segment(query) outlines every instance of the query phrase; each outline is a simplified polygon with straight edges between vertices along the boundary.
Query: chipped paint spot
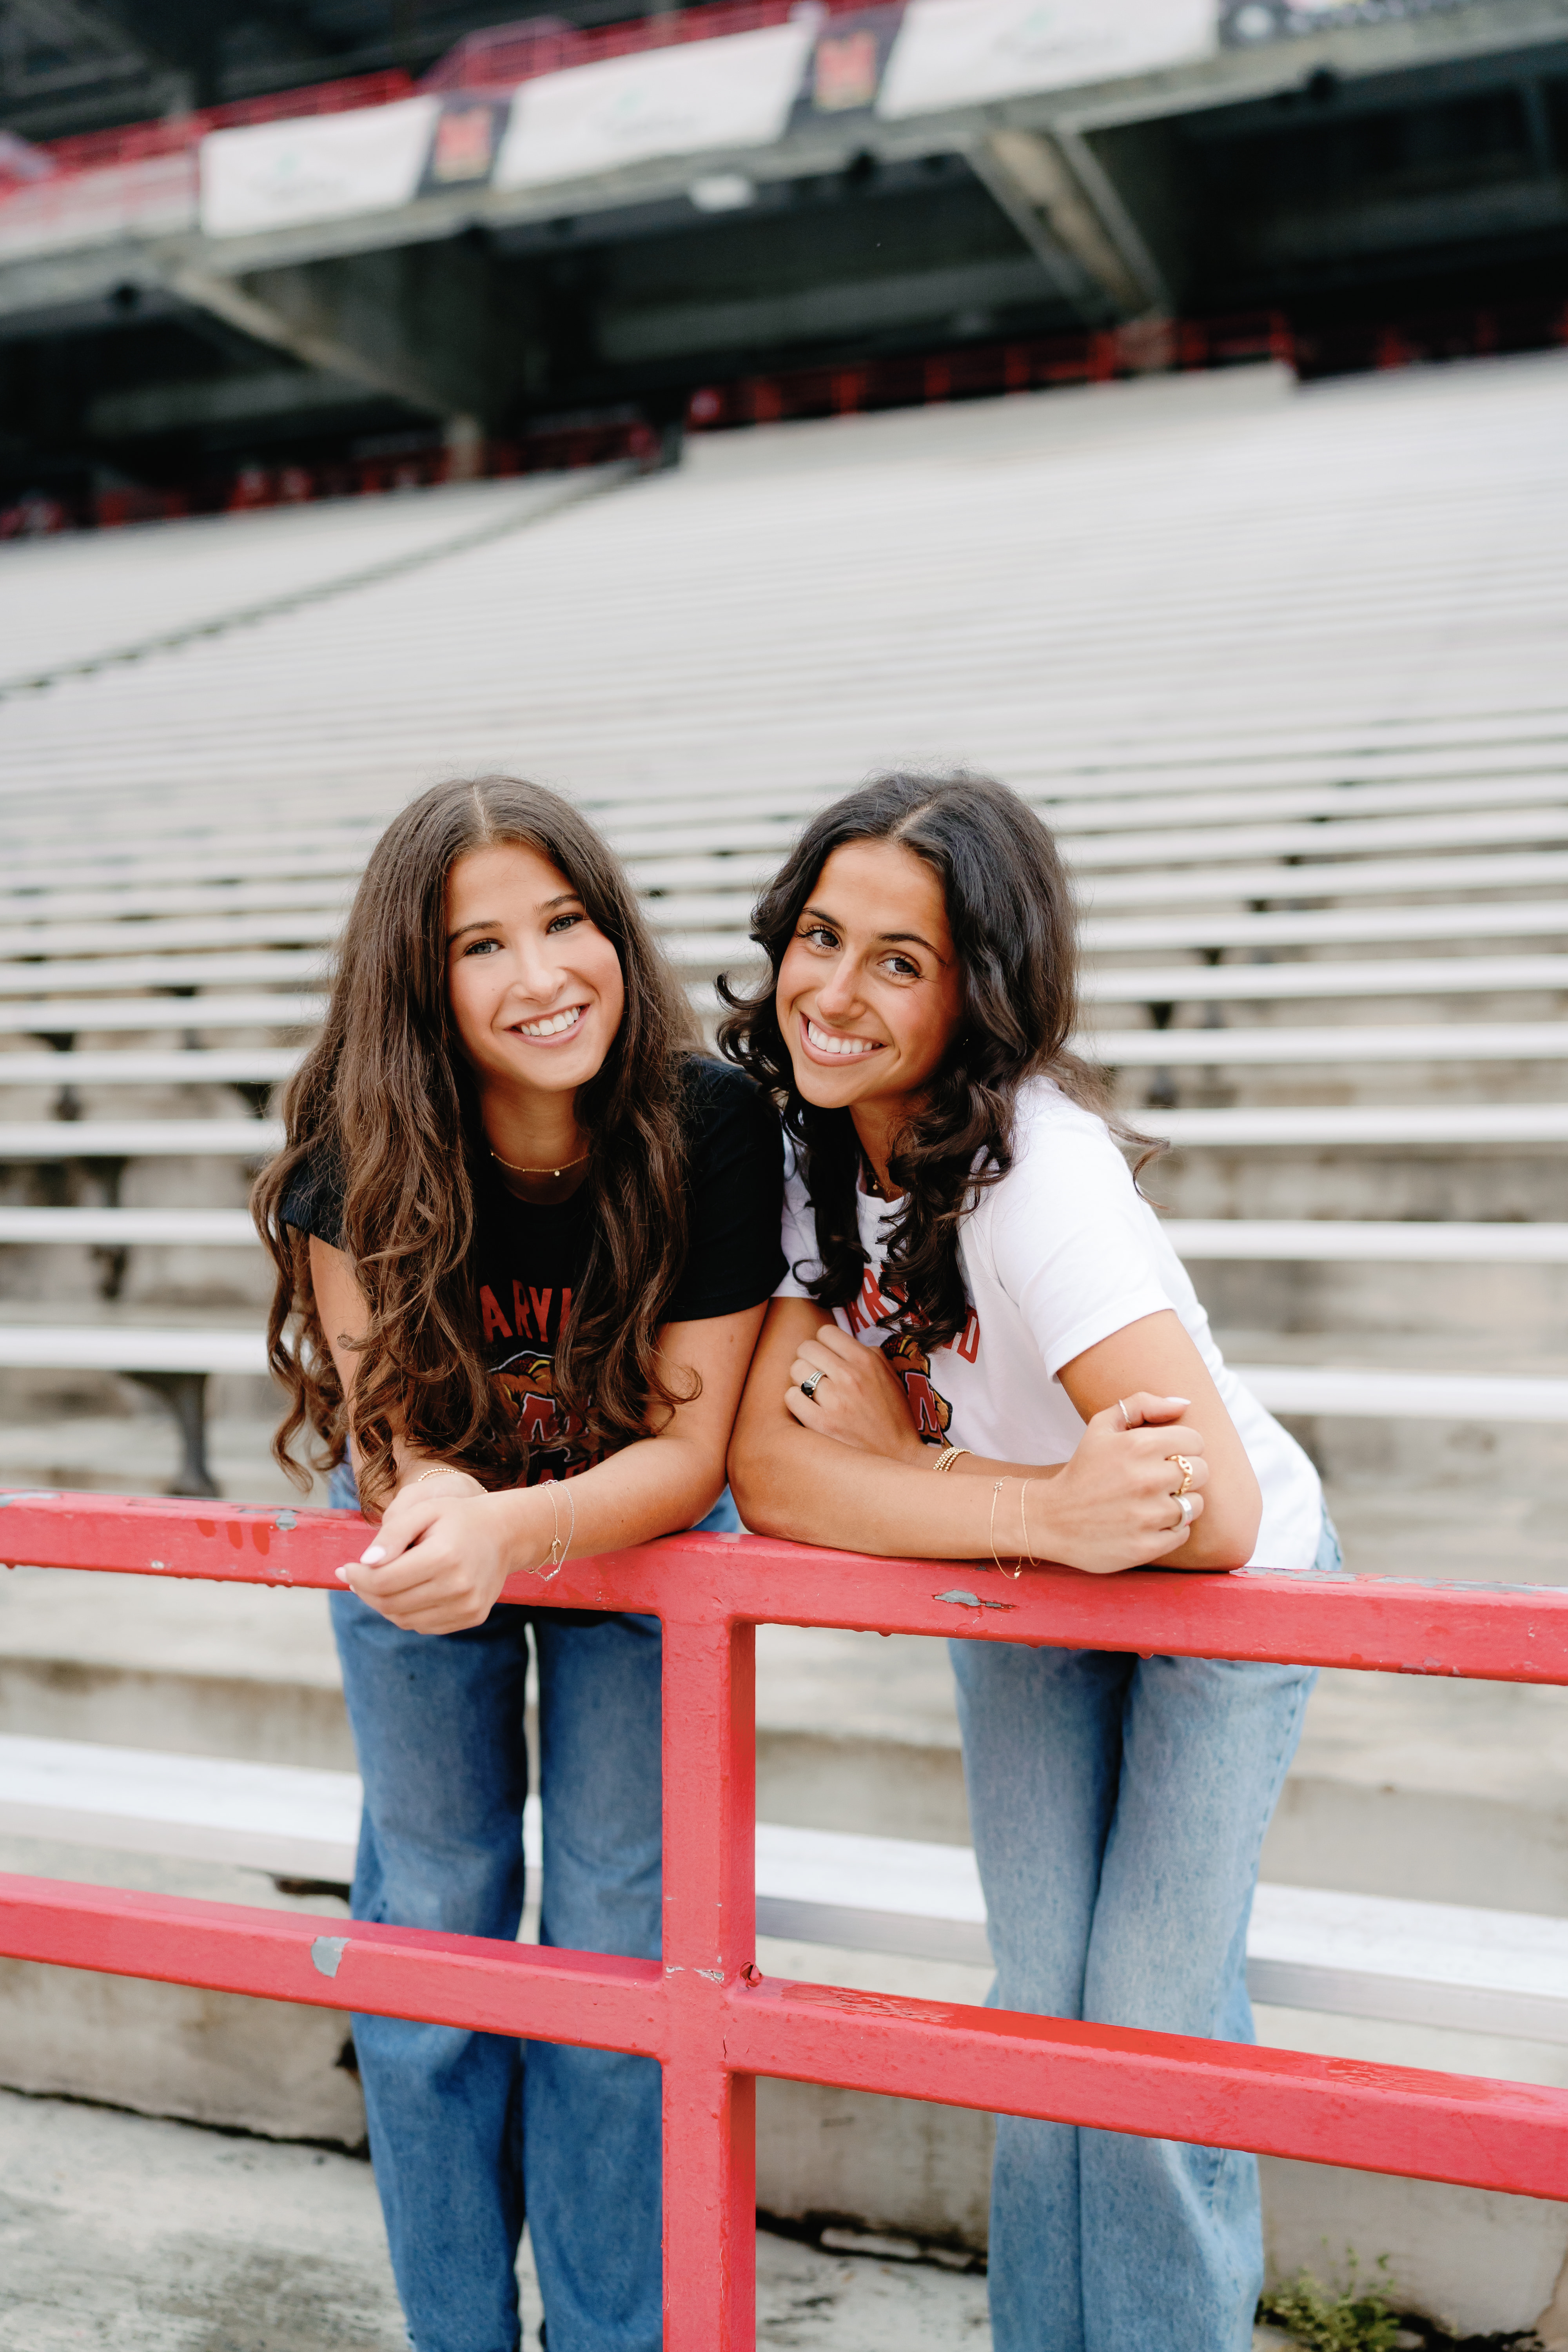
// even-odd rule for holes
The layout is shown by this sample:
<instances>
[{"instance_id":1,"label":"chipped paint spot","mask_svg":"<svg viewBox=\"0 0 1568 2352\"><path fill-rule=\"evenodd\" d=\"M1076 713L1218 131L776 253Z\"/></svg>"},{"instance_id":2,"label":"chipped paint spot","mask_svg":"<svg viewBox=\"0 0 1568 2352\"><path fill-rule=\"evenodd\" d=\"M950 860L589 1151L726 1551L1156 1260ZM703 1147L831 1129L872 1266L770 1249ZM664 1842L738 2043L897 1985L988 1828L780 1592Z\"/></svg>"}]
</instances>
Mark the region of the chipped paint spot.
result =
<instances>
[{"instance_id":1,"label":"chipped paint spot","mask_svg":"<svg viewBox=\"0 0 1568 2352\"><path fill-rule=\"evenodd\" d=\"M350 1940L347 1937L323 1936L313 1939L310 1948L310 1954L313 1965L320 1973L331 1979L336 1977L342 1958Z\"/></svg>"},{"instance_id":2,"label":"chipped paint spot","mask_svg":"<svg viewBox=\"0 0 1568 2352\"><path fill-rule=\"evenodd\" d=\"M976 1594L959 1589L932 1595L937 1601L956 1605L988 1609L1004 1612L1011 1611L1016 1605L982 1599Z\"/></svg>"},{"instance_id":3,"label":"chipped paint spot","mask_svg":"<svg viewBox=\"0 0 1568 2352\"><path fill-rule=\"evenodd\" d=\"M167 1564L160 1559L151 1559L148 1563L149 1570L156 1572L166 1572Z\"/></svg>"},{"instance_id":4,"label":"chipped paint spot","mask_svg":"<svg viewBox=\"0 0 1568 2352\"><path fill-rule=\"evenodd\" d=\"M298 1525L297 1516L292 1510L281 1509L275 1516L274 1524L279 1531L288 1531L294 1529Z\"/></svg>"}]
</instances>

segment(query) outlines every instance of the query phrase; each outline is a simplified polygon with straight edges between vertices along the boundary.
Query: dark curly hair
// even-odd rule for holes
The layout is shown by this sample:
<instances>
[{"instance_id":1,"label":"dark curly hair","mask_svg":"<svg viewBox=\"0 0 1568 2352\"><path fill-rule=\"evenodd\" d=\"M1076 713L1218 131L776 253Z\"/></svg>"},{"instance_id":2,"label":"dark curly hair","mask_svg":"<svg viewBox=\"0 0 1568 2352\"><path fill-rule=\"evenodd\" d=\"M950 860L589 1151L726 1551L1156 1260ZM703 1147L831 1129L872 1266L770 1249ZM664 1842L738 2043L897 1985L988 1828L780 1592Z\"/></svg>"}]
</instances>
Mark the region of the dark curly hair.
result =
<instances>
[{"instance_id":1,"label":"dark curly hair","mask_svg":"<svg viewBox=\"0 0 1568 2352\"><path fill-rule=\"evenodd\" d=\"M557 794L517 778L492 776L437 784L395 817L373 851L342 936L327 1021L282 1099L287 1141L253 1188L251 1210L277 1270L268 1335L269 1363L290 1402L272 1450L283 1469L303 1486L289 1444L307 1425L321 1442L316 1468L343 1460L352 1423L362 1495L375 1505L395 1480L393 1444L399 1428L424 1452L465 1463L489 1483L516 1483L527 1454L487 1364L468 1269L477 1221L472 1168L484 1149L477 1093L456 1036L446 990L445 887L460 857L499 843L532 848L563 874L616 950L625 980L625 1014L603 1066L578 1095L577 1114L590 1139L595 1213L589 1268L576 1287L555 1368L556 1395L595 1434L640 1435L649 1406L679 1402L658 1373L658 1326L686 1255L685 1149L679 1107L694 1035L685 996L651 935L620 863L586 819ZM342 1185L342 1243L370 1309L350 1406L337 1375L310 1283L308 1235L287 1223L282 1211L297 1183L320 1181L325 1171Z\"/></svg>"},{"instance_id":2,"label":"dark curly hair","mask_svg":"<svg viewBox=\"0 0 1568 2352\"><path fill-rule=\"evenodd\" d=\"M766 986L751 994L718 983L730 1012L720 1026L720 1049L772 1093L795 1146L813 1204L822 1276L810 1286L824 1309L847 1305L860 1291L866 1261L856 1212L861 1153L849 1111L816 1108L799 1094L777 1013L775 992L781 964L827 858L847 843L896 842L924 860L939 877L963 982L963 1006L946 1057L893 1142L889 1172L904 1202L889 1237L882 1288L910 1303L927 1347L947 1346L963 1329L968 1311L958 1253L959 1223L980 1194L1011 1169L1016 1098L1026 1079L1047 1076L1073 1100L1104 1118L1119 1141L1142 1148L1141 1168L1158 1148L1118 1120L1104 1076L1068 1049L1078 1013L1077 919L1067 875L1049 831L1016 793L983 775L896 772L875 778L814 817L753 909L752 931L772 967Z\"/></svg>"}]
</instances>

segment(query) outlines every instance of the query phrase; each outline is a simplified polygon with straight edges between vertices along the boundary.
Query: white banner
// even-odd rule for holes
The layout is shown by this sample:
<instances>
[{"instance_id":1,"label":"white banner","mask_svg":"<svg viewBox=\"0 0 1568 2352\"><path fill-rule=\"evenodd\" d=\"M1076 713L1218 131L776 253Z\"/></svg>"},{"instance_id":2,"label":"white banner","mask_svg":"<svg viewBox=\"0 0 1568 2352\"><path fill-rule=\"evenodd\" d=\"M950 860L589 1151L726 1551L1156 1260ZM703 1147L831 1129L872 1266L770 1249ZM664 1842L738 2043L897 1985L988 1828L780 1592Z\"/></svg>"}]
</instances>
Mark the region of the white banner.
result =
<instances>
[{"instance_id":1,"label":"white banner","mask_svg":"<svg viewBox=\"0 0 1568 2352\"><path fill-rule=\"evenodd\" d=\"M908 116L1048 89L1085 85L1176 65L1211 55L1218 46L1218 0L910 0L885 74L877 110L883 117Z\"/></svg>"},{"instance_id":2,"label":"white banner","mask_svg":"<svg viewBox=\"0 0 1568 2352\"><path fill-rule=\"evenodd\" d=\"M519 90L492 183L499 187L519 187L583 178L647 158L764 145L780 139L803 80L816 28L809 20L574 67L529 82Z\"/></svg>"},{"instance_id":3,"label":"white banner","mask_svg":"<svg viewBox=\"0 0 1568 2352\"><path fill-rule=\"evenodd\" d=\"M216 238L395 208L415 199L442 101L436 96L421 96L339 114L306 117L218 131L203 139L200 153L200 224L204 234Z\"/></svg>"}]
</instances>

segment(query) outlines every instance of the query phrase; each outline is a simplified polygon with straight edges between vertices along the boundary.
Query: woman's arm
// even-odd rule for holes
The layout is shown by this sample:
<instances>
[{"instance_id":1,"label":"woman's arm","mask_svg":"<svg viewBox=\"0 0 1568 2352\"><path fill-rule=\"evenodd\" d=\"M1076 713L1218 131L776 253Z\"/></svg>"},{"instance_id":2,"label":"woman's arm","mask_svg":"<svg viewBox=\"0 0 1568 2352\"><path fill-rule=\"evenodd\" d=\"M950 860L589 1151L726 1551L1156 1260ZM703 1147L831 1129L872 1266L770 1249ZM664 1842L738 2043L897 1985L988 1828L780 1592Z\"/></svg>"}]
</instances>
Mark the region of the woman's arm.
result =
<instances>
[{"instance_id":1,"label":"woman's arm","mask_svg":"<svg viewBox=\"0 0 1568 2352\"><path fill-rule=\"evenodd\" d=\"M1179 1404L1184 1423L1203 1431L1199 1456L1192 1456L1166 1428L1166 1454L1179 1451L1205 1465L1202 1517L1174 1564L1188 1568L1237 1565L1252 1556L1261 1514L1261 1497L1250 1462L1200 1354L1173 1310L1141 1318L1068 1363L1060 1376L1068 1395L1087 1424L1100 1412L1127 1402L1134 1422L1163 1425L1176 1418L1170 1411L1151 1409L1156 1402ZM793 1419L841 1443L929 1472L937 1455L913 1428L902 1387L882 1354L827 1323L801 1343L792 1365L784 1402ZM946 1476L1048 1477L1061 1474L1067 1465L1035 1466L965 1454L952 1464ZM813 1401L805 1400L798 1382L818 1369L826 1375Z\"/></svg>"},{"instance_id":2,"label":"woman's arm","mask_svg":"<svg viewBox=\"0 0 1568 2352\"><path fill-rule=\"evenodd\" d=\"M1192 1557L1199 1523L1183 1529L1172 1497L1181 1477L1167 1458L1177 1452L1194 1460L1193 1493L1200 1514L1207 1473L1199 1429L1188 1421L1127 1430L1116 1403L1120 1394L1152 1412L1173 1408L1168 1396L1133 1398L1134 1381L1095 1411L1071 1461L1057 1469L1031 1471L1027 1486L1016 1465L988 1465L984 1476L933 1476L929 1448L921 1461L852 1445L802 1424L808 1407L791 1367L823 1328L821 1311L807 1300L775 1300L770 1307L737 1420L730 1454L731 1480L743 1520L755 1530L838 1549L933 1559L1034 1558L1106 1573L1182 1553L1181 1565L1213 1566L1215 1556Z\"/></svg>"},{"instance_id":3,"label":"woman's arm","mask_svg":"<svg viewBox=\"0 0 1568 2352\"><path fill-rule=\"evenodd\" d=\"M465 1471L416 1484L427 1465L398 1440L397 1465L409 1475L384 1513L378 1536L362 1559L338 1570L345 1583L397 1625L426 1633L445 1633L484 1622L509 1574L540 1567L560 1538L559 1559L623 1549L689 1527L710 1509L723 1487L725 1446L764 1309L761 1306L734 1315L663 1327L659 1342L660 1370L677 1395L700 1385L689 1402L677 1405L658 1433L634 1443L569 1482L488 1493ZM355 1354L341 1343L363 1329L364 1305L346 1259L312 1241L312 1269L318 1305L347 1394L352 1390Z\"/></svg>"}]
</instances>

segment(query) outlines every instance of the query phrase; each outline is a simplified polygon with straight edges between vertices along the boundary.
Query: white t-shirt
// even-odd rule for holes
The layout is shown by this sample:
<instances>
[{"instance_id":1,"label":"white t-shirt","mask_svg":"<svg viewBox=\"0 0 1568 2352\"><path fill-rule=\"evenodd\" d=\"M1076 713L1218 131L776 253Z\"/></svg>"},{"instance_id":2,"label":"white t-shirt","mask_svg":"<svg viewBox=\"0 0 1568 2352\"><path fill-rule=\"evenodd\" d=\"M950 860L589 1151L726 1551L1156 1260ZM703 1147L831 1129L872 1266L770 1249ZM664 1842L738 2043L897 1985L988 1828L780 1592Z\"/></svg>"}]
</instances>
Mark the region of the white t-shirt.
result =
<instances>
[{"instance_id":1,"label":"white t-shirt","mask_svg":"<svg viewBox=\"0 0 1568 2352\"><path fill-rule=\"evenodd\" d=\"M861 1297L834 1311L839 1326L888 1355L902 1379L921 1435L942 1435L991 1459L1047 1464L1068 1459L1085 1426L1058 1377L1060 1369L1092 1346L1151 1314L1174 1309L1205 1362L1247 1450L1262 1490L1263 1514L1254 1561L1282 1570L1310 1569L1318 1552L1323 1512L1320 1481L1309 1457L1225 1364L1185 1269L1100 1118L1073 1104L1051 1081L1035 1078L1019 1090L1012 1170L985 1191L960 1225L959 1255L970 1310L965 1328L952 1344L927 1356L914 1332L877 1321L897 1307L879 1287L885 1254L883 1229L899 1206L862 1194L858 1199L860 1239L869 1259ZM808 1297L807 1281L819 1274L815 1220L803 1179L792 1164L787 1173L782 1240L791 1268L774 1296Z\"/></svg>"}]
</instances>

